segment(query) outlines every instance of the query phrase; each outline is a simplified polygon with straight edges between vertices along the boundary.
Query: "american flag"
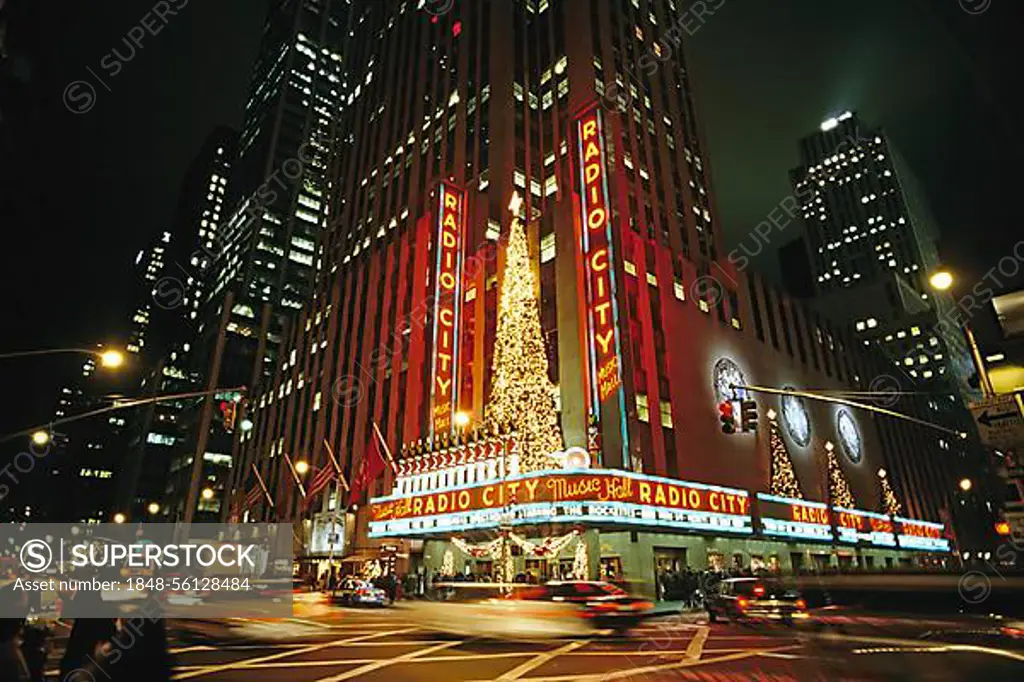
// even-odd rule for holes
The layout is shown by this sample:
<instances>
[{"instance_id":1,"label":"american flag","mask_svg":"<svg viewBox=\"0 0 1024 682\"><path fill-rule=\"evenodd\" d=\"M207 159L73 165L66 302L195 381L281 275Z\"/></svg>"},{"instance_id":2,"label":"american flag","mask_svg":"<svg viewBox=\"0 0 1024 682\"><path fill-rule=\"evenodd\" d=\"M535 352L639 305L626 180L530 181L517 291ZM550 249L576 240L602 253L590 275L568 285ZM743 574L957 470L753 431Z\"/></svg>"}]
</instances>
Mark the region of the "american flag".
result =
<instances>
[{"instance_id":1,"label":"american flag","mask_svg":"<svg viewBox=\"0 0 1024 682\"><path fill-rule=\"evenodd\" d=\"M305 499L307 507L315 495L328 486L335 478L336 474L334 468L329 466L325 466L318 469L309 485Z\"/></svg>"}]
</instances>

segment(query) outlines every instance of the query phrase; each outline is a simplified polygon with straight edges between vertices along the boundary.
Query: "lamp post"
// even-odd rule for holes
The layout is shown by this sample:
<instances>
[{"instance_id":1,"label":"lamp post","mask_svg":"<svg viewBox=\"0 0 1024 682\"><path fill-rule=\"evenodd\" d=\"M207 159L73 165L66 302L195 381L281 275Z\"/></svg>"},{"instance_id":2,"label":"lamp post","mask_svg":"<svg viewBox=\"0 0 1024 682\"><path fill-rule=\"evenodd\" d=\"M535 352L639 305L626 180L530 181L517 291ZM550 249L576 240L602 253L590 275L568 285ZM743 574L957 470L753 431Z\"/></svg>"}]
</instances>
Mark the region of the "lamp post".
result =
<instances>
[{"instance_id":1,"label":"lamp post","mask_svg":"<svg viewBox=\"0 0 1024 682\"><path fill-rule=\"evenodd\" d=\"M124 354L117 349L109 348L104 350L77 348L59 348L57 349L45 349L9 352L0 354L0 359L12 359L26 357L60 354L82 354L94 356L98 359L100 366L111 369L115 369L123 365L125 360Z\"/></svg>"},{"instance_id":2,"label":"lamp post","mask_svg":"<svg viewBox=\"0 0 1024 682\"><path fill-rule=\"evenodd\" d=\"M979 378L979 387L984 397L988 398L994 396L995 392L976 341L974 334L967 320L959 319L960 326L966 339L969 350ZM955 281L951 272L945 269L934 272L929 279L929 283L932 289L941 292L947 292L951 290Z\"/></svg>"}]
</instances>

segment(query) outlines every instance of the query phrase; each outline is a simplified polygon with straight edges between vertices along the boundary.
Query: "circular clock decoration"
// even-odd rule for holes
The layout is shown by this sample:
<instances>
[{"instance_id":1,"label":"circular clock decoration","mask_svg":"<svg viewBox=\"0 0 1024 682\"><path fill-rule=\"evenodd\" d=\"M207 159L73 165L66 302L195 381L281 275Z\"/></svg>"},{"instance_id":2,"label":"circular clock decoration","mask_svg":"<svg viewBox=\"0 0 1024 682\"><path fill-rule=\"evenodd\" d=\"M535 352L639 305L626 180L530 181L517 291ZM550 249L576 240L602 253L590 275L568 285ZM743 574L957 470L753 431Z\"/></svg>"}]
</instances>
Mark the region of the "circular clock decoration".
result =
<instances>
[{"instance_id":1,"label":"circular clock decoration","mask_svg":"<svg viewBox=\"0 0 1024 682\"><path fill-rule=\"evenodd\" d=\"M787 433L794 443L801 447L805 447L810 443L811 427L809 416L802 400L793 395L783 395L781 401L782 420ZM794 390L792 386L785 386L783 390Z\"/></svg>"},{"instance_id":2,"label":"circular clock decoration","mask_svg":"<svg viewBox=\"0 0 1024 682\"><path fill-rule=\"evenodd\" d=\"M852 462L856 464L860 462L862 458L862 445L860 433L850 412L845 409L840 409L837 414L836 420L837 424L837 429L841 448L846 457Z\"/></svg>"},{"instance_id":3,"label":"circular clock decoration","mask_svg":"<svg viewBox=\"0 0 1024 682\"><path fill-rule=\"evenodd\" d=\"M746 385L747 381L745 375L736 363L729 358L721 358L714 364L712 378L717 403L734 399L734 395L743 397L744 391L731 389L733 385Z\"/></svg>"}]
</instances>

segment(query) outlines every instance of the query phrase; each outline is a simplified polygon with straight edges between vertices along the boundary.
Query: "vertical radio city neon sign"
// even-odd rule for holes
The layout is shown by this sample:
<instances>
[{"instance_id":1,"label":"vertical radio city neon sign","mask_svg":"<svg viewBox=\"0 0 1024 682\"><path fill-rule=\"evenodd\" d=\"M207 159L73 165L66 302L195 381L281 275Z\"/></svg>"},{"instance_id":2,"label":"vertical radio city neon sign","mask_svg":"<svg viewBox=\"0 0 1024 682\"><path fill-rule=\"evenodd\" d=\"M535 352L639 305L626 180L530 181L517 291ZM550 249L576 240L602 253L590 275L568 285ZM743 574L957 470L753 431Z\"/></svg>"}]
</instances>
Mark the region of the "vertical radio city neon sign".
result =
<instances>
[{"instance_id":1,"label":"vertical radio city neon sign","mask_svg":"<svg viewBox=\"0 0 1024 682\"><path fill-rule=\"evenodd\" d=\"M600 405L621 386L619 355L618 321L613 264L611 217L601 110L595 107L584 113L577 120L577 142L579 158L582 229L582 253L584 261L587 302L591 411L600 417Z\"/></svg>"},{"instance_id":2,"label":"vertical radio city neon sign","mask_svg":"<svg viewBox=\"0 0 1024 682\"><path fill-rule=\"evenodd\" d=\"M451 429L457 392L459 339L463 259L462 246L465 218L465 193L448 183L442 182L440 186L437 217L438 227L436 246L437 251L435 268L434 321L431 400L432 412L432 432L441 433Z\"/></svg>"}]
</instances>

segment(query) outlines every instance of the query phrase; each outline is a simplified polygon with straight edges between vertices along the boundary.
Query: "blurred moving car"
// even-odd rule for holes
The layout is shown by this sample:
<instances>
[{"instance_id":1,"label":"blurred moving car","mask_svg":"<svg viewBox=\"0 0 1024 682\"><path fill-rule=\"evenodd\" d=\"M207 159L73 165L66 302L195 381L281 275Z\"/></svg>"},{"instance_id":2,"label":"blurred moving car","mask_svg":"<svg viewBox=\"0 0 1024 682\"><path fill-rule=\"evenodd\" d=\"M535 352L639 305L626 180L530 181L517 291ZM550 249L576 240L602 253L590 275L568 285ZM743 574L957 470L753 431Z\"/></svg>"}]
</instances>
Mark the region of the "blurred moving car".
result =
<instances>
[{"instance_id":1,"label":"blurred moving car","mask_svg":"<svg viewBox=\"0 0 1024 682\"><path fill-rule=\"evenodd\" d=\"M655 604L643 598L632 596L623 589L610 583L599 581L553 581L532 590L528 590L522 594L522 599L538 599L573 604L579 611L579 615L586 619L597 629L611 629L621 633L633 628L644 618L652 613Z\"/></svg>"},{"instance_id":2,"label":"blurred moving car","mask_svg":"<svg viewBox=\"0 0 1024 682\"><path fill-rule=\"evenodd\" d=\"M488 583L436 583L430 599L403 603L402 607L412 621L425 628L467 636L521 639L594 635L595 630L611 629L622 633L634 626L654 609L651 602L631 596L623 590L607 583L580 581L569 581L535 585Z\"/></svg>"},{"instance_id":3,"label":"blurred moving car","mask_svg":"<svg viewBox=\"0 0 1024 682\"><path fill-rule=\"evenodd\" d=\"M724 618L731 621L778 621L786 625L791 625L797 620L804 620L808 618L807 606L805 601L797 590L787 587L777 580L750 577L725 579L709 590L705 598L705 606L708 612L710 623Z\"/></svg>"},{"instance_id":4,"label":"blurred moving car","mask_svg":"<svg viewBox=\"0 0 1024 682\"><path fill-rule=\"evenodd\" d=\"M333 600L345 605L355 606L360 605L372 605L382 607L387 603L387 595L385 591L372 585L369 581L349 577L342 580L340 587L332 594Z\"/></svg>"}]
</instances>

